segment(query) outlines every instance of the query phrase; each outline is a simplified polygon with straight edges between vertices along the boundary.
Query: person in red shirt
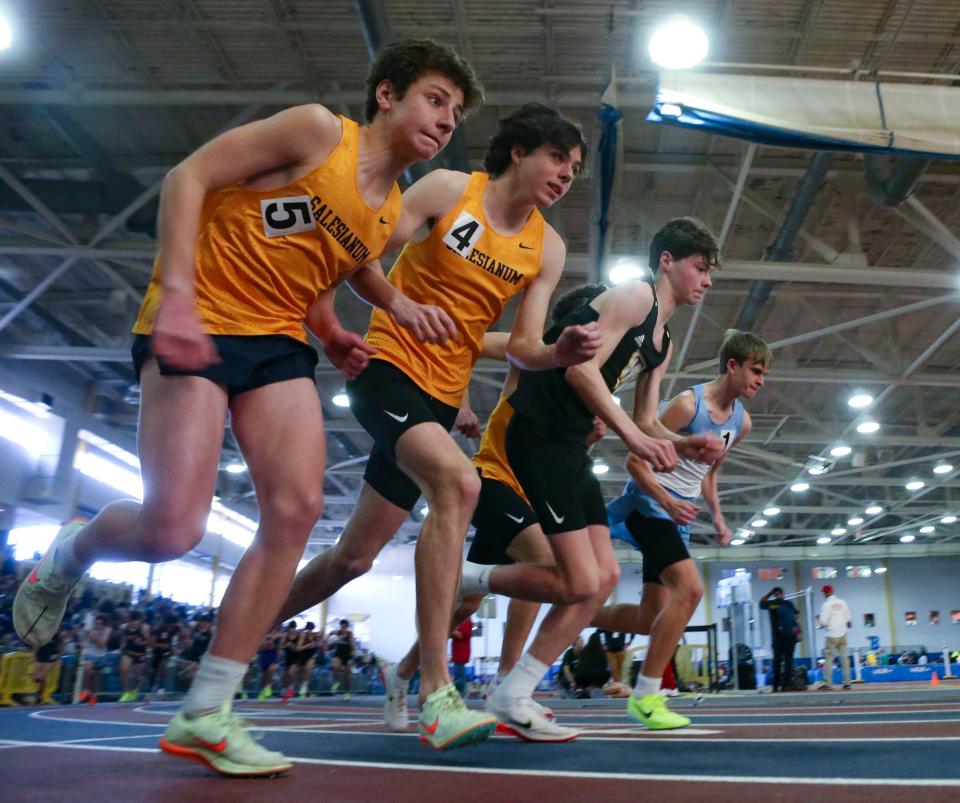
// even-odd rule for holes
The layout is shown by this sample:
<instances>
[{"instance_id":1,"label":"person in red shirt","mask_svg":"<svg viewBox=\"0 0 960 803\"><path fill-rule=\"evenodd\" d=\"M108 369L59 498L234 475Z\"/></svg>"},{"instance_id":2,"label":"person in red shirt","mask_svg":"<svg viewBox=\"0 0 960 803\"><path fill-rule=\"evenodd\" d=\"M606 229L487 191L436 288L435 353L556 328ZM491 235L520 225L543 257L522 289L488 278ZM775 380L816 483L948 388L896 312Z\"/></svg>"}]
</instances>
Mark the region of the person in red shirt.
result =
<instances>
[{"instance_id":1,"label":"person in red shirt","mask_svg":"<svg viewBox=\"0 0 960 803\"><path fill-rule=\"evenodd\" d=\"M472 620L468 617L451 633L451 660L454 664L453 679L458 692L463 696L465 692L467 682L466 667L470 660L471 654L471 641L473 625Z\"/></svg>"}]
</instances>

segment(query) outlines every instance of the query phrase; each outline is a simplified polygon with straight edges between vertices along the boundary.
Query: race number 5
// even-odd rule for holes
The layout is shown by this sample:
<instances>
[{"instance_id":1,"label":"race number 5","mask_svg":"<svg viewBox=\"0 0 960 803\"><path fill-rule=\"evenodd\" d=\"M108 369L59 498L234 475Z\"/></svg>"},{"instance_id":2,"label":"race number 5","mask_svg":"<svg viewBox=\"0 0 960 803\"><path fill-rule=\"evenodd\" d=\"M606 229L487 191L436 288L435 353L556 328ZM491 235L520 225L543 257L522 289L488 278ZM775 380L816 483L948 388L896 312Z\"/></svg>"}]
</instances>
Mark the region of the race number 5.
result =
<instances>
[{"instance_id":1,"label":"race number 5","mask_svg":"<svg viewBox=\"0 0 960 803\"><path fill-rule=\"evenodd\" d=\"M466 211L461 211L451 228L442 239L445 244L464 258L468 258L484 230L484 226L476 219Z\"/></svg>"},{"instance_id":2,"label":"race number 5","mask_svg":"<svg viewBox=\"0 0 960 803\"><path fill-rule=\"evenodd\" d=\"M310 212L310 197L305 195L282 198L268 199L261 200L261 214L263 222L265 236L274 237L287 235L316 229L316 224Z\"/></svg>"}]
</instances>

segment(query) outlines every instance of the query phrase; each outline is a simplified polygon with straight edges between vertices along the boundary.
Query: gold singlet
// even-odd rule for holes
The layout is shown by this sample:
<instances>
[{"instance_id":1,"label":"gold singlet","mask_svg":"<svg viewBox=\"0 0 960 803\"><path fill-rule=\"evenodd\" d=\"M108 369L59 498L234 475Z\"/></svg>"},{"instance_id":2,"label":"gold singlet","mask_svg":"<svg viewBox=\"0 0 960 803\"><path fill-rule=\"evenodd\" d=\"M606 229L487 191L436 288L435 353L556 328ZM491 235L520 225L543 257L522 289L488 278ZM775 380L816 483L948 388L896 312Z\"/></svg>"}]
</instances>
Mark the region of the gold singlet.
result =
<instances>
[{"instance_id":1,"label":"gold singlet","mask_svg":"<svg viewBox=\"0 0 960 803\"><path fill-rule=\"evenodd\" d=\"M507 301L527 287L540 271L544 225L543 215L535 208L520 233L509 237L498 234L487 224L481 200L489 179L487 174L475 171L459 201L439 220L424 240L407 244L389 274L388 280L411 299L443 308L457 324L458 339L438 344L422 343L381 310L374 310L366 340L380 351L375 357L394 364L430 395L446 404L458 406L481 348L483 335L500 317Z\"/></svg>"},{"instance_id":2,"label":"gold singlet","mask_svg":"<svg viewBox=\"0 0 960 803\"><path fill-rule=\"evenodd\" d=\"M484 478L499 481L511 489L529 504L527 498L512 471L505 453L505 436L508 424L514 412L506 396L501 396L487 422L478 451L474 454L472 461Z\"/></svg>"},{"instance_id":3,"label":"gold singlet","mask_svg":"<svg viewBox=\"0 0 960 803\"><path fill-rule=\"evenodd\" d=\"M306 342L303 320L307 309L340 274L378 257L399 221L402 208L401 192L395 182L382 208L373 210L363 199L357 181L359 124L341 116L342 135L338 144L323 163L307 175L283 187L267 191L236 185L209 193L204 200L195 257L196 304L204 330L209 334L236 335L287 335ZM139 334L151 333L161 292L156 259L153 275L133 331Z\"/></svg>"}]
</instances>

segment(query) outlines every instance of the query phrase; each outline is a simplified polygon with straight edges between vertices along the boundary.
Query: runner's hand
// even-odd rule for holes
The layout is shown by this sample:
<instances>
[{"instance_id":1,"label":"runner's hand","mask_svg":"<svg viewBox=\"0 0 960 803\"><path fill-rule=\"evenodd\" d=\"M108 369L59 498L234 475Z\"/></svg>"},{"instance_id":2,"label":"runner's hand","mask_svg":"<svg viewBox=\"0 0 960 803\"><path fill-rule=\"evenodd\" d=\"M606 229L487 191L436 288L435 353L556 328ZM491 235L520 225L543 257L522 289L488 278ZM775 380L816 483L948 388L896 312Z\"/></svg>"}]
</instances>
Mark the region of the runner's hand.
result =
<instances>
[{"instance_id":1,"label":"runner's hand","mask_svg":"<svg viewBox=\"0 0 960 803\"><path fill-rule=\"evenodd\" d=\"M631 447L631 451L639 457L649 463L655 472L669 472L675 468L678 460L676 451L672 442L668 440L652 438L645 436Z\"/></svg>"},{"instance_id":2,"label":"runner's hand","mask_svg":"<svg viewBox=\"0 0 960 803\"><path fill-rule=\"evenodd\" d=\"M182 371L196 371L221 361L212 337L203 330L193 299L176 293L164 292L159 305L151 337L151 346L154 356L164 365Z\"/></svg>"},{"instance_id":3,"label":"runner's hand","mask_svg":"<svg viewBox=\"0 0 960 803\"><path fill-rule=\"evenodd\" d=\"M339 328L330 330L323 341L323 350L330 362L349 380L355 379L364 369L368 364L370 355L375 354L377 350L368 344L360 335L343 329Z\"/></svg>"},{"instance_id":4,"label":"runner's hand","mask_svg":"<svg viewBox=\"0 0 960 803\"><path fill-rule=\"evenodd\" d=\"M468 408L461 408L458 413L454 426L464 437L471 438L479 438L481 435L481 428L479 420L474 411Z\"/></svg>"},{"instance_id":5,"label":"runner's hand","mask_svg":"<svg viewBox=\"0 0 960 803\"><path fill-rule=\"evenodd\" d=\"M720 546L726 546L730 541L732 537L732 533L725 523L721 520L719 523L715 521L715 527L717 531L717 541Z\"/></svg>"},{"instance_id":6,"label":"runner's hand","mask_svg":"<svg viewBox=\"0 0 960 803\"><path fill-rule=\"evenodd\" d=\"M700 507L686 500L676 499L672 499L670 502L664 505L665 508L675 522L681 525L687 525L693 522L696 518L700 510Z\"/></svg>"},{"instance_id":7,"label":"runner's hand","mask_svg":"<svg viewBox=\"0 0 960 803\"><path fill-rule=\"evenodd\" d=\"M457 340L456 326L447 312L440 307L417 303L404 296L392 313L398 324L411 331L420 342L442 343L448 339Z\"/></svg>"},{"instance_id":8,"label":"runner's hand","mask_svg":"<svg viewBox=\"0 0 960 803\"><path fill-rule=\"evenodd\" d=\"M594 357L602 345L602 336L598 325L595 321L585 324L566 327L561 333L555 345L554 356L557 366L572 366L588 361Z\"/></svg>"},{"instance_id":9,"label":"runner's hand","mask_svg":"<svg viewBox=\"0 0 960 803\"><path fill-rule=\"evenodd\" d=\"M677 444L679 452L684 456L697 461L707 463L713 463L723 455L725 444L722 439L713 435L700 434L686 437Z\"/></svg>"}]
</instances>

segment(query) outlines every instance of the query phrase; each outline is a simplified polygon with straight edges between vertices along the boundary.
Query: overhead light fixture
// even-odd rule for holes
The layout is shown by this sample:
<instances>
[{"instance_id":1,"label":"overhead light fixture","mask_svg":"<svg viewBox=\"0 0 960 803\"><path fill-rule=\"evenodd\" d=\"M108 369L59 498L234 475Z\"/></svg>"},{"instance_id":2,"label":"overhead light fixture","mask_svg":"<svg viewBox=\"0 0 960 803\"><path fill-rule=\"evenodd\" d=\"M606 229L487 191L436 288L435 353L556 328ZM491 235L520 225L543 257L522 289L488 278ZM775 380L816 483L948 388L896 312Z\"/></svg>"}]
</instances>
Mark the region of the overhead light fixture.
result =
<instances>
[{"instance_id":1,"label":"overhead light fixture","mask_svg":"<svg viewBox=\"0 0 960 803\"><path fill-rule=\"evenodd\" d=\"M346 408L350 406L350 400L348 396L345 392L340 392L332 397L331 401L336 407Z\"/></svg>"},{"instance_id":2,"label":"overhead light fixture","mask_svg":"<svg viewBox=\"0 0 960 803\"><path fill-rule=\"evenodd\" d=\"M827 466L823 465L821 466L815 466L808 469L808 474L815 476L821 475L826 473L830 470Z\"/></svg>"},{"instance_id":3,"label":"overhead light fixture","mask_svg":"<svg viewBox=\"0 0 960 803\"><path fill-rule=\"evenodd\" d=\"M780 507L775 506L771 506L763 509L763 515L768 517L772 517L778 515L781 511Z\"/></svg>"},{"instance_id":4,"label":"overhead light fixture","mask_svg":"<svg viewBox=\"0 0 960 803\"><path fill-rule=\"evenodd\" d=\"M909 491L915 491L923 488L925 484L922 480L916 479L912 479L906 483L904 487Z\"/></svg>"},{"instance_id":5,"label":"overhead light fixture","mask_svg":"<svg viewBox=\"0 0 960 803\"><path fill-rule=\"evenodd\" d=\"M899 540L903 543L909 543L915 541L915 535L907 533L901 536Z\"/></svg>"},{"instance_id":6,"label":"overhead light fixture","mask_svg":"<svg viewBox=\"0 0 960 803\"><path fill-rule=\"evenodd\" d=\"M817 539L816 543L820 545L826 545L831 543L832 541L831 537L827 536L822 536Z\"/></svg>"},{"instance_id":7,"label":"overhead light fixture","mask_svg":"<svg viewBox=\"0 0 960 803\"><path fill-rule=\"evenodd\" d=\"M933 533L936 528L931 525L925 525L920 528L919 531L922 534L926 534Z\"/></svg>"},{"instance_id":8,"label":"overhead light fixture","mask_svg":"<svg viewBox=\"0 0 960 803\"><path fill-rule=\"evenodd\" d=\"M852 448L848 446L844 445L837 445L831 449L830 454L834 457L844 457L848 455L852 452Z\"/></svg>"},{"instance_id":9,"label":"overhead light fixture","mask_svg":"<svg viewBox=\"0 0 960 803\"><path fill-rule=\"evenodd\" d=\"M833 461L818 455L808 455L804 462L804 466L807 470L808 474L815 475L825 474L833 465Z\"/></svg>"},{"instance_id":10,"label":"overhead light fixture","mask_svg":"<svg viewBox=\"0 0 960 803\"><path fill-rule=\"evenodd\" d=\"M664 117L671 117L676 118L681 116L683 112L683 108L681 106L674 103L661 103L658 108L660 115Z\"/></svg>"},{"instance_id":11,"label":"overhead light fixture","mask_svg":"<svg viewBox=\"0 0 960 803\"><path fill-rule=\"evenodd\" d=\"M736 538L732 540L731 539L730 545L733 546L738 546L744 544L744 540L740 538Z\"/></svg>"},{"instance_id":12,"label":"overhead light fixture","mask_svg":"<svg viewBox=\"0 0 960 803\"><path fill-rule=\"evenodd\" d=\"M850 397L847 402L850 407L856 409L862 409L871 405L874 401L874 397L867 393L856 393Z\"/></svg>"},{"instance_id":13,"label":"overhead light fixture","mask_svg":"<svg viewBox=\"0 0 960 803\"><path fill-rule=\"evenodd\" d=\"M595 475L600 475L604 474L608 472L610 467L605 463L601 462L593 463L592 470Z\"/></svg>"},{"instance_id":14,"label":"overhead light fixture","mask_svg":"<svg viewBox=\"0 0 960 803\"><path fill-rule=\"evenodd\" d=\"M641 264L634 259L626 257L622 257L615 262L608 272L609 281L614 285L618 285L626 282L644 277L649 272Z\"/></svg>"},{"instance_id":15,"label":"overhead light fixture","mask_svg":"<svg viewBox=\"0 0 960 803\"><path fill-rule=\"evenodd\" d=\"M847 530L842 527L837 527L831 530L831 535L836 536L841 536L846 534Z\"/></svg>"},{"instance_id":16,"label":"overhead light fixture","mask_svg":"<svg viewBox=\"0 0 960 803\"><path fill-rule=\"evenodd\" d=\"M12 45L13 37L12 29L9 22L4 15L0 12L0 50L7 49Z\"/></svg>"},{"instance_id":17,"label":"overhead light fixture","mask_svg":"<svg viewBox=\"0 0 960 803\"><path fill-rule=\"evenodd\" d=\"M855 516L848 520L847 524L851 526L857 526L864 523L864 519L859 516Z\"/></svg>"},{"instance_id":18,"label":"overhead light fixture","mask_svg":"<svg viewBox=\"0 0 960 803\"><path fill-rule=\"evenodd\" d=\"M875 515L879 514L883 512L882 506L876 505L870 505L865 510L866 515Z\"/></svg>"},{"instance_id":19,"label":"overhead light fixture","mask_svg":"<svg viewBox=\"0 0 960 803\"><path fill-rule=\"evenodd\" d=\"M873 570L875 574L882 574L887 572L887 567L886 567L880 566L882 567L878 567Z\"/></svg>"},{"instance_id":20,"label":"overhead light fixture","mask_svg":"<svg viewBox=\"0 0 960 803\"><path fill-rule=\"evenodd\" d=\"M229 464L225 466L225 470L229 473L235 474L239 474L244 472L248 469L244 463L235 462Z\"/></svg>"},{"instance_id":21,"label":"overhead light fixture","mask_svg":"<svg viewBox=\"0 0 960 803\"><path fill-rule=\"evenodd\" d=\"M941 462L934 466L933 471L936 474L945 474L950 472L954 469L953 465L945 462Z\"/></svg>"},{"instance_id":22,"label":"overhead light fixture","mask_svg":"<svg viewBox=\"0 0 960 803\"><path fill-rule=\"evenodd\" d=\"M749 523L751 527L760 528L766 526L768 522L764 519L758 518Z\"/></svg>"},{"instance_id":23,"label":"overhead light fixture","mask_svg":"<svg viewBox=\"0 0 960 803\"><path fill-rule=\"evenodd\" d=\"M667 69L683 69L692 67L704 59L709 51L708 38L702 29L685 16L676 16L657 28L651 37L648 47L650 57L654 63Z\"/></svg>"},{"instance_id":24,"label":"overhead light fixture","mask_svg":"<svg viewBox=\"0 0 960 803\"><path fill-rule=\"evenodd\" d=\"M857 425L856 430L862 434L872 434L877 432L880 428L879 423L873 420L865 420Z\"/></svg>"},{"instance_id":25,"label":"overhead light fixture","mask_svg":"<svg viewBox=\"0 0 960 803\"><path fill-rule=\"evenodd\" d=\"M810 487L808 483L804 482L796 482L790 486L790 490L796 493L801 493L807 491Z\"/></svg>"},{"instance_id":26,"label":"overhead light fixture","mask_svg":"<svg viewBox=\"0 0 960 803\"><path fill-rule=\"evenodd\" d=\"M951 524L957 522L957 516L950 514L946 515L940 519L940 523L945 524Z\"/></svg>"}]
</instances>

